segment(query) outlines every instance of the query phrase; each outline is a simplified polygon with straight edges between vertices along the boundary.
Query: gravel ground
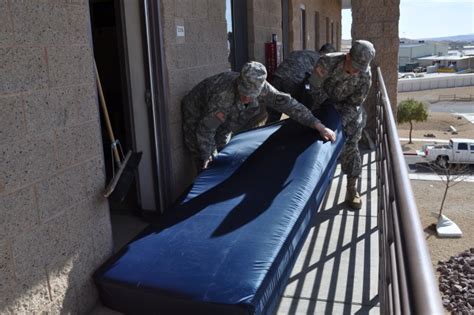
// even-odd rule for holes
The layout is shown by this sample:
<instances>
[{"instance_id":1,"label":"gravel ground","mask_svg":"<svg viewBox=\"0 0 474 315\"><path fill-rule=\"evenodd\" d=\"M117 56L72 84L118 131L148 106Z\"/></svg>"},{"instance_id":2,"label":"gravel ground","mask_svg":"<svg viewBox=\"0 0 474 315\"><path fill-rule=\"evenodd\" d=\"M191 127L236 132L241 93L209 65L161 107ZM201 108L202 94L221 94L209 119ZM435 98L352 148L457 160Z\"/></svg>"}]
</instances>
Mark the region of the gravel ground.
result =
<instances>
[{"instance_id":1,"label":"gravel ground","mask_svg":"<svg viewBox=\"0 0 474 315\"><path fill-rule=\"evenodd\" d=\"M439 281L439 288L442 293L443 304L447 310L451 311L455 314L474 314L474 248L470 248L470 249L456 256L451 257L448 261L439 263L437 270L440 274Z\"/></svg>"}]
</instances>

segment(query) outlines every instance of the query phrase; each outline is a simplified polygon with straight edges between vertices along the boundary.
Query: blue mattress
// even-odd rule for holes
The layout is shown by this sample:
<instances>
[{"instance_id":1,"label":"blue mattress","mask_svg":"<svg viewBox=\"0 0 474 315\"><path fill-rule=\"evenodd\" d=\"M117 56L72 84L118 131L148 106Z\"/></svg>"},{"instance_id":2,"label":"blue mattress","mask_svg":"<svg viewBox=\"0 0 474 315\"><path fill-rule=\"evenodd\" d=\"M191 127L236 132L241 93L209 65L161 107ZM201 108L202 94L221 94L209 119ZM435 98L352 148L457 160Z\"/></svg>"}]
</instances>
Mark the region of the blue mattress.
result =
<instances>
[{"instance_id":1,"label":"blue mattress","mask_svg":"<svg viewBox=\"0 0 474 315\"><path fill-rule=\"evenodd\" d=\"M335 143L323 142L315 131L289 120L273 125L239 134L232 139L209 169L200 174L180 203L168 213L158 225L150 225L133 241L106 262L94 275L102 302L108 307L126 313L191 314L268 314L273 312L283 290L294 262L310 227L311 220L321 202L332 176L343 141L339 117L331 106L319 115L327 126L336 130L338 139Z\"/></svg>"}]
</instances>

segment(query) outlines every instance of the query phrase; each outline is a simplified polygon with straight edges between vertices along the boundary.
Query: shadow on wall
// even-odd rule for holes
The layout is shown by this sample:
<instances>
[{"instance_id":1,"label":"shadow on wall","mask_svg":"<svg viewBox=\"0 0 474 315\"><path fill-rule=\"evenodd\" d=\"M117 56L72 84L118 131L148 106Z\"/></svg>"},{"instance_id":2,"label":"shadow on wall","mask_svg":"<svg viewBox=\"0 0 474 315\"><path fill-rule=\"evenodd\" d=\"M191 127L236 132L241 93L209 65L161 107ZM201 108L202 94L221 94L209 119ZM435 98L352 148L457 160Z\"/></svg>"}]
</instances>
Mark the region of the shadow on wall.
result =
<instances>
[{"instance_id":1,"label":"shadow on wall","mask_svg":"<svg viewBox=\"0 0 474 315\"><path fill-rule=\"evenodd\" d=\"M63 211L63 213L42 224L39 228L26 231L13 240L0 257L0 314L27 314L47 312L55 314L64 313L76 313L83 314L89 312L97 303L98 295L92 279L92 274L99 265L107 258L110 252L106 249L111 246L110 233L110 221L108 203L99 195L96 199L81 202ZM18 197L16 193L11 197Z\"/></svg>"}]
</instances>

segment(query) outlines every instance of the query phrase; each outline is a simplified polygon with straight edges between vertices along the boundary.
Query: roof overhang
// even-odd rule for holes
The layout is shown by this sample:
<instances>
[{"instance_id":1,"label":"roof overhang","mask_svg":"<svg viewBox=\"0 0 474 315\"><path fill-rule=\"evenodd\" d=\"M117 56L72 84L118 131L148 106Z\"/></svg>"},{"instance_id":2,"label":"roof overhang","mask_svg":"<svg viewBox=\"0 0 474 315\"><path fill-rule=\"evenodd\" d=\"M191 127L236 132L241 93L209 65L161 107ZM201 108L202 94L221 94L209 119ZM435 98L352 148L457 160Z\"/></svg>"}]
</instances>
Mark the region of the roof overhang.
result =
<instances>
[{"instance_id":1,"label":"roof overhang","mask_svg":"<svg viewBox=\"0 0 474 315\"><path fill-rule=\"evenodd\" d=\"M342 9L351 9L351 0L342 0Z\"/></svg>"}]
</instances>

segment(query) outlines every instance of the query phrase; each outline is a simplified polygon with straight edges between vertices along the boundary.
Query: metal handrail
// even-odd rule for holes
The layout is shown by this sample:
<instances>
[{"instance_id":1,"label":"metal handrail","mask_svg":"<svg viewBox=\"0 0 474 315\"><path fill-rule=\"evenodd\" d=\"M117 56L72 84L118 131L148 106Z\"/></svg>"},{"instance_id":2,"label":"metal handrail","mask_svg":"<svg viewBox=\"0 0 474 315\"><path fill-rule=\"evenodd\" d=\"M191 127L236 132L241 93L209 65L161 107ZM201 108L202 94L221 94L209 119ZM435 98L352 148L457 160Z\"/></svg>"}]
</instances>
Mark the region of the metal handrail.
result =
<instances>
[{"instance_id":1,"label":"metal handrail","mask_svg":"<svg viewBox=\"0 0 474 315\"><path fill-rule=\"evenodd\" d=\"M408 172L402 152L390 103L381 70L377 67L377 138L376 149L378 200L379 246L380 263L379 286L380 305L382 314L444 314L438 287L435 280L431 261L408 176Z\"/></svg>"}]
</instances>

